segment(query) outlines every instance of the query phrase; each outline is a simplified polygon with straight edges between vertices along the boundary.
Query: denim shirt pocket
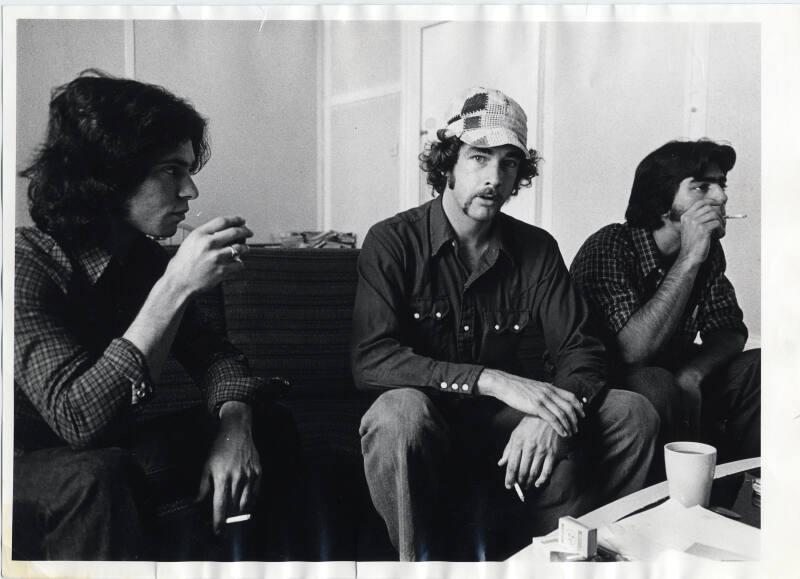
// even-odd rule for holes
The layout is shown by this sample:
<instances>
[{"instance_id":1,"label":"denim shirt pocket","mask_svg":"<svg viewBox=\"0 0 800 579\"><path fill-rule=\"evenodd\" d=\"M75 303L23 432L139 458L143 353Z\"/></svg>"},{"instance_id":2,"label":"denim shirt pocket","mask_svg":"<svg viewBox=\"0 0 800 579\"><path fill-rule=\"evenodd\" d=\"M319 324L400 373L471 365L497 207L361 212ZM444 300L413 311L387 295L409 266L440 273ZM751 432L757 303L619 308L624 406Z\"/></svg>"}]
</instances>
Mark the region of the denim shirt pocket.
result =
<instances>
[{"instance_id":1,"label":"denim shirt pocket","mask_svg":"<svg viewBox=\"0 0 800 579\"><path fill-rule=\"evenodd\" d=\"M531 321L530 312L525 310L517 311L485 311L483 315L485 331L484 343L482 347L482 357L487 360L501 362L514 358L524 333Z\"/></svg>"},{"instance_id":2,"label":"denim shirt pocket","mask_svg":"<svg viewBox=\"0 0 800 579\"><path fill-rule=\"evenodd\" d=\"M414 337L412 346L417 354L448 358L447 347L449 336L452 331L450 301L446 298L420 298L412 301L410 311L412 333Z\"/></svg>"}]
</instances>

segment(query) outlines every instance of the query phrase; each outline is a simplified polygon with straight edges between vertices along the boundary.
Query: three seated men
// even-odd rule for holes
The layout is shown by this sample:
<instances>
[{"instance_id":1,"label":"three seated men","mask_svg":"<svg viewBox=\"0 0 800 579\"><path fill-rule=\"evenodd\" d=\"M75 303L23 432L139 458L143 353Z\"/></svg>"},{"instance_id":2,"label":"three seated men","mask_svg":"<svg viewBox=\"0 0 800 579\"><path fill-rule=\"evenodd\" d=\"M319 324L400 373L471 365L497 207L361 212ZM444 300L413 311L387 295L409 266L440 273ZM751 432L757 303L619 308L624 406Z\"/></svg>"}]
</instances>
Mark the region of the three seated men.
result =
<instances>
[{"instance_id":1,"label":"three seated men","mask_svg":"<svg viewBox=\"0 0 800 579\"><path fill-rule=\"evenodd\" d=\"M718 448L718 460L722 462L760 455L760 349L742 352L748 335L732 284L725 275L726 263L720 240L726 233L727 173L733 168L736 158L734 148L707 140L669 142L646 156L637 167L624 223L605 226L586 241L571 264L572 277L605 329L617 385L646 395L660 415L663 441L679 439L706 439ZM702 344L694 343L699 332Z\"/></svg>"},{"instance_id":2,"label":"three seated men","mask_svg":"<svg viewBox=\"0 0 800 579\"><path fill-rule=\"evenodd\" d=\"M641 488L655 458L657 434L671 439L684 417L697 435L700 411L724 419L729 441L748 455L758 455L758 354L739 355L746 336L718 240L724 233L725 175L734 164L733 149L707 142L668 144L640 164L625 225L607 227L587 242L573 265L574 285L554 239L547 232L502 213L500 209L538 174L538 154L527 145L527 116L516 102L497 90L474 87L456 99L444 127L420 157L436 198L375 225L364 240L359 260L351 362L356 386L380 392L359 425L365 472L371 497L402 560L501 558L555 526L560 515L575 515ZM172 237L198 193L191 176L207 161L206 122L188 103L159 87L89 72L54 91L46 140L28 170L30 210L36 226L17 230L15 305L14 557L32 559L138 559L155 557L152 530L153 504L198 492L211 526L218 531L228 515L254 512L257 559L285 558L287 551L277 538L301 516L289 496L297 453L291 422L269 403L278 394L250 373L246 359L224 338L207 327L192 298L241 270L251 232L241 217L219 217L191 232L171 260L152 238ZM183 364L206 395L208 414L192 410L145 422L138 420L170 352ZM622 359L607 377L608 347ZM594 318L616 337L603 343ZM704 344L691 344L699 329Z\"/></svg>"},{"instance_id":3,"label":"three seated men","mask_svg":"<svg viewBox=\"0 0 800 579\"><path fill-rule=\"evenodd\" d=\"M46 139L31 166L22 173L29 181L30 212L36 226L16 231L14 499L13 518L15 558L132 560L154 558L153 506L196 495L217 533L228 515L253 514L255 531L263 543L249 557L282 557L274 537L287 523L286 493L278 492L290 472L292 423L271 409L268 385L250 373L246 359L222 336L212 331L192 302L194 296L241 270L251 232L240 217L217 217L190 233L171 260L153 238L173 236L199 192L192 178L209 157L205 120L185 101L156 86L88 71L53 92ZM140 411L157 392L156 384L169 351L174 354L205 393L208 411L190 411L139 424Z\"/></svg>"}]
</instances>

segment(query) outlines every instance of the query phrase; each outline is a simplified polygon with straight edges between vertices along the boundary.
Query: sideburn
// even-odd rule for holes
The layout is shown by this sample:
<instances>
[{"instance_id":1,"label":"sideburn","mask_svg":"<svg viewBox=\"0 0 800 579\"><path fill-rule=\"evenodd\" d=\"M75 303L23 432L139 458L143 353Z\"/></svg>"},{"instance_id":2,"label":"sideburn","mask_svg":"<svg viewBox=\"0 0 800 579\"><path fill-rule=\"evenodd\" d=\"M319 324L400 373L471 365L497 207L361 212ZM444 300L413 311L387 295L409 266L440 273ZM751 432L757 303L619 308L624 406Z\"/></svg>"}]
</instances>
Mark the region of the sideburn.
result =
<instances>
[{"instance_id":1,"label":"sideburn","mask_svg":"<svg viewBox=\"0 0 800 579\"><path fill-rule=\"evenodd\" d=\"M455 185L455 178L452 172L450 172L448 176L448 179L447 184L449 189L453 190Z\"/></svg>"}]
</instances>

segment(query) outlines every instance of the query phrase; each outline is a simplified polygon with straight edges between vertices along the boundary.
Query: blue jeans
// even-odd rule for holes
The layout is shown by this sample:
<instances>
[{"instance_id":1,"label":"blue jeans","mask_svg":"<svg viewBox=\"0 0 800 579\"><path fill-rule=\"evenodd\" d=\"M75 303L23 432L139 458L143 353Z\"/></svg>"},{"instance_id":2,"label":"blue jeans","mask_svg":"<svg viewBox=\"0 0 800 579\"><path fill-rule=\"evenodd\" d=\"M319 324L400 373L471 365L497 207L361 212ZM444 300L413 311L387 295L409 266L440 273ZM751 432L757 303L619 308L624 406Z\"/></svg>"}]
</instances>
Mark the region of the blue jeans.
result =
<instances>
[{"instance_id":1,"label":"blue jeans","mask_svg":"<svg viewBox=\"0 0 800 579\"><path fill-rule=\"evenodd\" d=\"M403 561L446 559L482 560L503 557L528 543L533 535L545 533L555 528L560 515L578 516L603 503L641 489L653 455L659 419L651 404L639 394L610 389L595 413L585 421L567 456L558 462L549 482L539 489L528 488L524 505L504 485L504 470L496 464L510 435L524 415L492 399L441 399L409 387L384 392L361 419L360 431L365 472L373 503L385 522L392 542Z\"/></svg>"},{"instance_id":2,"label":"blue jeans","mask_svg":"<svg viewBox=\"0 0 800 579\"><path fill-rule=\"evenodd\" d=\"M232 560L244 559L279 560L290 558L289 550L295 542L295 529L287 530L289 520L300 520L300 472L297 466L299 449L289 414L274 407L255 414L254 439L259 450L262 466L261 491L252 522L235 529L224 528L220 537L214 537L211 525L211 499L195 504L201 472L214 432L214 425L203 407L145 422L113 446L87 450L76 450L65 446L24 452L14 460L13 527L13 558L18 559L81 560L130 560L169 559ZM243 527L247 527L247 536L242 536ZM161 515L156 526L156 512Z\"/></svg>"}]
</instances>

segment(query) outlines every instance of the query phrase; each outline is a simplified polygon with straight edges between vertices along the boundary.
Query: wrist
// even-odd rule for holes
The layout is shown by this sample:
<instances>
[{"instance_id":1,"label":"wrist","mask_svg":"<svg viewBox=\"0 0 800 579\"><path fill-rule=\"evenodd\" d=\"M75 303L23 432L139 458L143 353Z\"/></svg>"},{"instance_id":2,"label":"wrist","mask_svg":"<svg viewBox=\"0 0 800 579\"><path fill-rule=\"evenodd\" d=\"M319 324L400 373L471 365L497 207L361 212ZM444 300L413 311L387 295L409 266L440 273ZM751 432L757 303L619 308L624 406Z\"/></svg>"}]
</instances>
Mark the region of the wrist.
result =
<instances>
[{"instance_id":1,"label":"wrist","mask_svg":"<svg viewBox=\"0 0 800 579\"><path fill-rule=\"evenodd\" d=\"M498 389L501 381L499 372L493 369L485 368L480 374L476 383L477 395L498 397Z\"/></svg>"},{"instance_id":2,"label":"wrist","mask_svg":"<svg viewBox=\"0 0 800 579\"><path fill-rule=\"evenodd\" d=\"M246 426L249 431L252 424L252 410L249 404L239 401L226 401L219 407L219 416L221 424L225 426L239 425Z\"/></svg>"},{"instance_id":3,"label":"wrist","mask_svg":"<svg viewBox=\"0 0 800 579\"><path fill-rule=\"evenodd\" d=\"M180 306L186 303L191 298L193 293L185 282L185 277L177 275L168 267L166 271L162 277L158 279L153 288L157 289L164 293L169 299Z\"/></svg>"}]
</instances>

